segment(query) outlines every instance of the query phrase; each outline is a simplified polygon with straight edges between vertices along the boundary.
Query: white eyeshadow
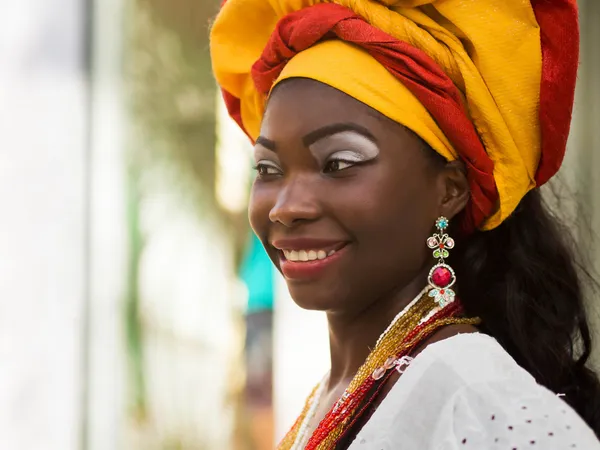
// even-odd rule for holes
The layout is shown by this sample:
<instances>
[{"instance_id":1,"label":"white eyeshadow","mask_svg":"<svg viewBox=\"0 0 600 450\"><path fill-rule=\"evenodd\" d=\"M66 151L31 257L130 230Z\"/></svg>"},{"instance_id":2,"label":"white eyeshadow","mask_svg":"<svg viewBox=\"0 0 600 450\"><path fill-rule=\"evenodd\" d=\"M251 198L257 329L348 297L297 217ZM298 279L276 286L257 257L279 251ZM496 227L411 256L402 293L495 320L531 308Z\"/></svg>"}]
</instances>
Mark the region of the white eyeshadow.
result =
<instances>
[{"instance_id":1,"label":"white eyeshadow","mask_svg":"<svg viewBox=\"0 0 600 450\"><path fill-rule=\"evenodd\" d=\"M311 152L316 159L320 161L324 161L335 154L337 159L342 159L355 162L368 161L377 157L379 153L379 149L373 141L365 136L356 132L350 131L344 131L324 138L313 144L310 148Z\"/></svg>"}]
</instances>

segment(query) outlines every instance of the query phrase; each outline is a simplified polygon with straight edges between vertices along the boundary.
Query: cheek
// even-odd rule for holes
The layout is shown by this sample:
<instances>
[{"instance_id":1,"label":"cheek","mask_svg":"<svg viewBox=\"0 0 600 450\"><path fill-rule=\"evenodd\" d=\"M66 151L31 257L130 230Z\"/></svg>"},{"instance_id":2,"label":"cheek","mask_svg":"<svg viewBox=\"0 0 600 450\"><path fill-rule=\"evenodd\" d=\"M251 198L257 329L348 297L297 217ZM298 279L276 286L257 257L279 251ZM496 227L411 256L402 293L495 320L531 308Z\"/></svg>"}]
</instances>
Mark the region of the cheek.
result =
<instances>
[{"instance_id":1,"label":"cheek","mask_svg":"<svg viewBox=\"0 0 600 450\"><path fill-rule=\"evenodd\" d=\"M403 271L408 276L421 269L428 259L428 251L426 247L426 240L433 228L435 209L434 191L422 173L392 172L384 168L376 171L360 184L349 188L344 195L344 207L339 210L348 212L345 219L340 220L348 223L356 239L362 268L372 280L385 284L398 279Z\"/></svg>"},{"instance_id":2,"label":"cheek","mask_svg":"<svg viewBox=\"0 0 600 450\"><path fill-rule=\"evenodd\" d=\"M433 182L428 181L427 176L419 171L393 171L386 167L379 167L372 171L358 183L350 185L344 191L344 205L339 210L345 210L349 212L349 219L367 234L380 239L391 238L395 237L409 239L414 236L415 231L424 229L428 231L433 226L435 206L435 190ZM378 231L386 231L387 236L379 235Z\"/></svg>"},{"instance_id":3,"label":"cheek","mask_svg":"<svg viewBox=\"0 0 600 450\"><path fill-rule=\"evenodd\" d=\"M264 242L267 237L269 224L270 222L269 215L274 201L273 196L269 191L255 182L252 188L249 200L248 215L250 224L256 235Z\"/></svg>"}]
</instances>

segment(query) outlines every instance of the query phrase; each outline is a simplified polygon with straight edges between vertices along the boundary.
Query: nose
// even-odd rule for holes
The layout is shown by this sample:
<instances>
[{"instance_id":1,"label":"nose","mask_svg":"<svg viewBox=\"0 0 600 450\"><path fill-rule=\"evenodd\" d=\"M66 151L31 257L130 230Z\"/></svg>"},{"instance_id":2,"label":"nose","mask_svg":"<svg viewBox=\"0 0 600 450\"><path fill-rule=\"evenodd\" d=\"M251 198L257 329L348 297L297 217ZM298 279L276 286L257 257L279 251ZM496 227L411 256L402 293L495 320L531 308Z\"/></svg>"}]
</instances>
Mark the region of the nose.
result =
<instances>
[{"instance_id":1,"label":"nose","mask_svg":"<svg viewBox=\"0 0 600 450\"><path fill-rule=\"evenodd\" d=\"M276 202L269 214L269 219L274 223L278 222L287 227L292 227L300 223L308 221L313 221L320 217L322 211L315 190L315 183L299 177L288 182L278 194Z\"/></svg>"}]
</instances>

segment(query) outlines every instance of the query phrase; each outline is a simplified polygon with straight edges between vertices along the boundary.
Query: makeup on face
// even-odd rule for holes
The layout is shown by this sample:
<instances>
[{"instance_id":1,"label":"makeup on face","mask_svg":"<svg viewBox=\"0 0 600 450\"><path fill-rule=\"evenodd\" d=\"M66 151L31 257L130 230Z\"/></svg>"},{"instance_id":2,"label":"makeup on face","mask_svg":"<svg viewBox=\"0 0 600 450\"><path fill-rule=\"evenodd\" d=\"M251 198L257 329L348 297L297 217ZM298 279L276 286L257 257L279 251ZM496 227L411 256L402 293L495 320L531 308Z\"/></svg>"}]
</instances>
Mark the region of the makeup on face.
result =
<instances>
[{"instance_id":1,"label":"makeup on face","mask_svg":"<svg viewBox=\"0 0 600 450\"><path fill-rule=\"evenodd\" d=\"M336 164L334 171L339 171L355 165L373 160L378 156L380 151L375 139L369 131L356 124L338 124L328 125L306 135L303 139L303 143L315 159L319 167L324 170L332 163ZM259 175L270 175L282 172L281 164L275 148L275 143L261 136L257 140L254 153L256 166L259 170Z\"/></svg>"},{"instance_id":2,"label":"makeup on face","mask_svg":"<svg viewBox=\"0 0 600 450\"><path fill-rule=\"evenodd\" d=\"M265 142L264 138L259 138L256 143L254 150L255 167L259 176L272 175L278 174L282 172L281 165L277 154L274 145L270 145L269 143ZM265 145L269 145L269 148Z\"/></svg>"},{"instance_id":3,"label":"makeup on face","mask_svg":"<svg viewBox=\"0 0 600 450\"><path fill-rule=\"evenodd\" d=\"M286 280L291 296L299 306L308 309L355 315L404 286L420 271L429 253L422 250L431 228L429 215L437 203L437 170L432 172L430 158L422 149L422 142L403 127L336 89L310 80L291 80L285 89L281 85L272 95L261 125L262 138L257 140L255 152L256 163L264 161L268 171L278 174L259 177L253 188L249 208L250 221L272 260Z\"/></svg>"},{"instance_id":4,"label":"makeup on face","mask_svg":"<svg viewBox=\"0 0 600 450\"><path fill-rule=\"evenodd\" d=\"M338 161L352 165L367 162L376 158L379 154L379 149L376 142L363 134L356 131L346 130L321 138L308 147L311 153L318 162L320 167L325 167L330 161Z\"/></svg>"}]
</instances>

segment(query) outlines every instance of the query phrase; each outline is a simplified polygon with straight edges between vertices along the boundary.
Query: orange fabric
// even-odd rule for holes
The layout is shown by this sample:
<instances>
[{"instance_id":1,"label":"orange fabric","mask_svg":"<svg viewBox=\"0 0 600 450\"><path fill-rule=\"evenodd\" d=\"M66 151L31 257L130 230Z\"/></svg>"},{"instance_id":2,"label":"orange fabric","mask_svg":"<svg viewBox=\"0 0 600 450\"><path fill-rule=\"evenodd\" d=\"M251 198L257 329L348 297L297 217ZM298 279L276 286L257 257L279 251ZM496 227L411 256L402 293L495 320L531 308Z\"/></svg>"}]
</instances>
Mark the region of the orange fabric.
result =
<instances>
[{"instance_id":1,"label":"orange fabric","mask_svg":"<svg viewBox=\"0 0 600 450\"><path fill-rule=\"evenodd\" d=\"M374 28L347 8L332 4L320 4L288 15L280 21L259 61L253 66L252 75L257 89L266 95L275 83L285 78L302 76L317 79L344 91L355 98L371 105L378 101L378 110L420 134L435 149L449 160L459 157L466 162L471 190L471 200L462 217L462 228L469 233L491 214L498 199L498 193L493 174L493 163L487 155L472 123L468 117L459 91L450 79L425 53ZM355 73L359 66L369 77ZM454 154L450 141L454 143L459 152ZM324 35L335 39L319 42ZM383 92L382 86L388 86Z\"/></svg>"},{"instance_id":2,"label":"orange fabric","mask_svg":"<svg viewBox=\"0 0 600 450\"><path fill-rule=\"evenodd\" d=\"M533 4L526 0L337 0L330 2L315 0L229 0L223 7L212 29L211 46L215 76L226 93L233 114L252 138L257 137L267 94L256 87L261 81L252 77L252 66L262 60L279 22L287 15L323 3L333 3L350 9L365 22L397 41L401 41L428 55L450 79L464 100L464 112L473 124L492 164L498 197L491 211L480 225L484 229L492 229L509 216L526 193L554 173L561 161L571 112L577 56L577 20L574 0L537 0ZM433 111L415 105L414 91L399 85L398 77L380 76L375 83L365 82L364 74L374 71L381 73L381 63L374 58L361 57L342 42L344 56L362 62L355 71L343 70L332 80L330 71L317 70L341 53L339 45L319 44L290 58L279 79L303 76L332 84L415 131L437 151L449 160L467 153L433 117ZM551 104L550 96L559 93L560 108ZM568 61L561 61L556 55L572 54ZM398 93L391 103L388 92ZM410 105L409 111L399 105ZM540 30L538 18L545 28Z\"/></svg>"}]
</instances>

